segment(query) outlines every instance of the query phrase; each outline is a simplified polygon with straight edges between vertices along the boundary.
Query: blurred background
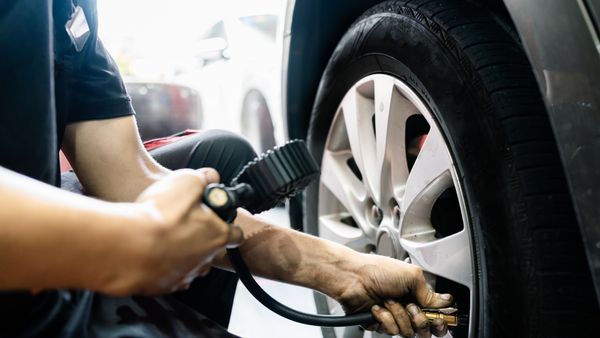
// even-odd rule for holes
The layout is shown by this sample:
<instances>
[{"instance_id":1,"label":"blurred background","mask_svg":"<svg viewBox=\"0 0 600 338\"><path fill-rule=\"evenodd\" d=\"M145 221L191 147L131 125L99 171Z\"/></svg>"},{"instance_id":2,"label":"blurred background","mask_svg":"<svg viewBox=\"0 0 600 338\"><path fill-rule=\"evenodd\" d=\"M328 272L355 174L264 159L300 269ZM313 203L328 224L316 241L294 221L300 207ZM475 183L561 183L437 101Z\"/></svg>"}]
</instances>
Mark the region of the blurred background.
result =
<instances>
[{"instance_id":1,"label":"blurred background","mask_svg":"<svg viewBox=\"0 0 600 338\"><path fill-rule=\"evenodd\" d=\"M141 134L144 140L170 135L185 129L200 129L217 128L230 130L244 134L258 151L267 149L282 141L281 120L281 60L282 22L285 0L257 0L253 1L231 0L103 0L98 2L101 38L119 66L133 101Z\"/></svg>"},{"instance_id":2,"label":"blurred background","mask_svg":"<svg viewBox=\"0 0 600 338\"><path fill-rule=\"evenodd\" d=\"M172 135L186 129L225 129L244 134L258 151L266 150L283 141L281 119L281 71L284 0L220 0L216 1L198 0L102 0L98 2L100 37L118 64L134 106L142 140ZM299 324L283 319L258 303L240 283L237 288L229 331L244 337L283 337L300 338L323 337L319 328ZM306 312L316 312L311 290L258 278L259 283L271 295L285 304ZM260 216L275 224L289 226L287 214L283 208L277 208Z\"/></svg>"}]
</instances>

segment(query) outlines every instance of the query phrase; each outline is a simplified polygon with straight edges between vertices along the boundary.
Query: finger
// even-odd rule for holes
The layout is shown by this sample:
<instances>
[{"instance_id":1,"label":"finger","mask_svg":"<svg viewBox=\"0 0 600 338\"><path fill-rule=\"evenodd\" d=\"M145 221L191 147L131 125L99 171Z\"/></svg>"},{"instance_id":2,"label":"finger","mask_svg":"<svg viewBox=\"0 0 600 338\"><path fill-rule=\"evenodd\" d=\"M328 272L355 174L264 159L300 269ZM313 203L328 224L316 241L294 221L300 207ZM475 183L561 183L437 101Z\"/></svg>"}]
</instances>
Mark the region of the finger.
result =
<instances>
[{"instance_id":1,"label":"finger","mask_svg":"<svg viewBox=\"0 0 600 338\"><path fill-rule=\"evenodd\" d=\"M189 238L194 241L198 240L202 240L205 245L205 247L210 248L210 251L219 250L223 249L227 244L230 234L229 234L231 226L223 221L214 211L202 203L198 208L194 208L190 214L190 230ZM239 234L234 233L231 241L239 240L238 238Z\"/></svg>"},{"instance_id":2,"label":"finger","mask_svg":"<svg viewBox=\"0 0 600 338\"><path fill-rule=\"evenodd\" d=\"M213 168L205 167L206 168L201 168L197 170L196 171L201 174L204 175L207 180L208 184L213 183L219 183L220 181L220 176L218 172L214 169Z\"/></svg>"},{"instance_id":3,"label":"finger","mask_svg":"<svg viewBox=\"0 0 600 338\"><path fill-rule=\"evenodd\" d=\"M439 318L435 318L431 323L431 332L437 337L442 337L446 335L448 331L448 327L446 322Z\"/></svg>"},{"instance_id":4,"label":"finger","mask_svg":"<svg viewBox=\"0 0 600 338\"><path fill-rule=\"evenodd\" d=\"M416 283L414 288L413 293L419 304L424 307L439 308L447 307L452 305L453 301L453 297L449 294L441 294L434 292L431 288L426 282L421 269L415 269L415 275Z\"/></svg>"},{"instance_id":5,"label":"finger","mask_svg":"<svg viewBox=\"0 0 600 338\"><path fill-rule=\"evenodd\" d=\"M137 200L139 202L146 202L151 201L153 206L161 210L161 215L165 221L173 221L173 217L177 219L181 218L190 208L198 203L204 188L208 183L207 179L205 175L189 169L182 169L173 172L150 186L141 194Z\"/></svg>"},{"instance_id":6,"label":"finger","mask_svg":"<svg viewBox=\"0 0 600 338\"><path fill-rule=\"evenodd\" d=\"M413 327L417 334L417 338L431 338L430 325L429 321L426 317L425 314L421 312L420 308L414 304L410 303L412 304L408 304L406 308L410 315Z\"/></svg>"},{"instance_id":7,"label":"finger","mask_svg":"<svg viewBox=\"0 0 600 338\"><path fill-rule=\"evenodd\" d=\"M389 311L392 315L399 329L400 334L405 337L414 337L414 332L411 323L409 315L405 309L401 304L391 300L387 300L384 304Z\"/></svg>"},{"instance_id":8,"label":"finger","mask_svg":"<svg viewBox=\"0 0 600 338\"><path fill-rule=\"evenodd\" d=\"M371 309L371 311L376 320L381 323L380 329L383 329L384 332L391 335L395 335L399 334L399 329L395 322L393 315L386 309L381 307L375 304Z\"/></svg>"}]
</instances>

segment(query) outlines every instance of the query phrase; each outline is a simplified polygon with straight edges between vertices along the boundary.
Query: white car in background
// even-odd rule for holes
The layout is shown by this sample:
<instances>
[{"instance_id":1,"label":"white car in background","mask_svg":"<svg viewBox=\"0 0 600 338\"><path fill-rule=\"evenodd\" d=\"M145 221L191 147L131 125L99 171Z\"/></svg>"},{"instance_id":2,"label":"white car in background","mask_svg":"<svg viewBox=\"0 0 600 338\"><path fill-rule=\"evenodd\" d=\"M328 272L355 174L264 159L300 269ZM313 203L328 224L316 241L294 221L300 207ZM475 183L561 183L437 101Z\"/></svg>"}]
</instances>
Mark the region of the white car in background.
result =
<instances>
[{"instance_id":1,"label":"white car in background","mask_svg":"<svg viewBox=\"0 0 600 338\"><path fill-rule=\"evenodd\" d=\"M281 116L281 53L282 29L277 11L223 17L209 27L196 44L196 56L200 65L196 70L185 72L175 78L175 82L194 88L198 91L204 119L203 128L219 128L241 133L249 139L257 151L261 152L283 141L283 128Z\"/></svg>"}]
</instances>

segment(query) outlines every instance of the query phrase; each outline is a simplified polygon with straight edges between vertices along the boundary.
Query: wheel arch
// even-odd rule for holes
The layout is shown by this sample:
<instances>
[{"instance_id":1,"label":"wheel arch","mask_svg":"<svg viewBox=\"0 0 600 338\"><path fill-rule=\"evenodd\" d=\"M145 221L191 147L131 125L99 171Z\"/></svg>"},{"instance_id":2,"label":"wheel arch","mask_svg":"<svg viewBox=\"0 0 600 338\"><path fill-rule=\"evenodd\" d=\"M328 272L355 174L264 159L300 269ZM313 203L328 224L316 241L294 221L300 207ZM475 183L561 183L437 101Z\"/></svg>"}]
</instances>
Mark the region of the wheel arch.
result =
<instances>
[{"instance_id":1,"label":"wheel arch","mask_svg":"<svg viewBox=\"0 0 600 338\"><path fill-rule=\"evenodd\" d=\"M292 16L286 20L291 20L291 36L287 52L287 71L284 82L285 97L284 110L287 134L289 139L300 138L305 139L309 124L310 115L321 76L333 51L341 38L354 21L370 8L385 1L379 0L330 0L326 1L289 1L294 10L288 12ZM493 13L504 26L512 30L514 26L503 0L464 0L484 7Z\"/></svg>"}]
</instances>

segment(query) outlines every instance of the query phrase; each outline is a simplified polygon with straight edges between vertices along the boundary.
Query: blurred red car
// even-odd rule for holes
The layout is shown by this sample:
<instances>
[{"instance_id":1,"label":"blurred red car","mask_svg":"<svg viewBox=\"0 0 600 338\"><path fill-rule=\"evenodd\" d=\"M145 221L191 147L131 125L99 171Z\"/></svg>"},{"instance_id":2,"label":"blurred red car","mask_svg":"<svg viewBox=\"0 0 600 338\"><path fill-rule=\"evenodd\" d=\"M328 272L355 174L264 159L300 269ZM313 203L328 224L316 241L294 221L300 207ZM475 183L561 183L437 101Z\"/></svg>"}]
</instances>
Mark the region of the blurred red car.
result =
<instances>
[{"instance_id":1,"label":"blurred red car","mask_svg":"<svg viewBox=\"0 0 600 338\"><path fill-rule=\"evenodd\" d=\"M202 126L203 116L199 97L197 91L186 86L173 84L163 83L131 82L125 84L132 99L132 103L136 113L136 117L141 137L144 141L150 139L163 137L174 134L187 129L198 129Z\"/></svg>"}]
</instances>

